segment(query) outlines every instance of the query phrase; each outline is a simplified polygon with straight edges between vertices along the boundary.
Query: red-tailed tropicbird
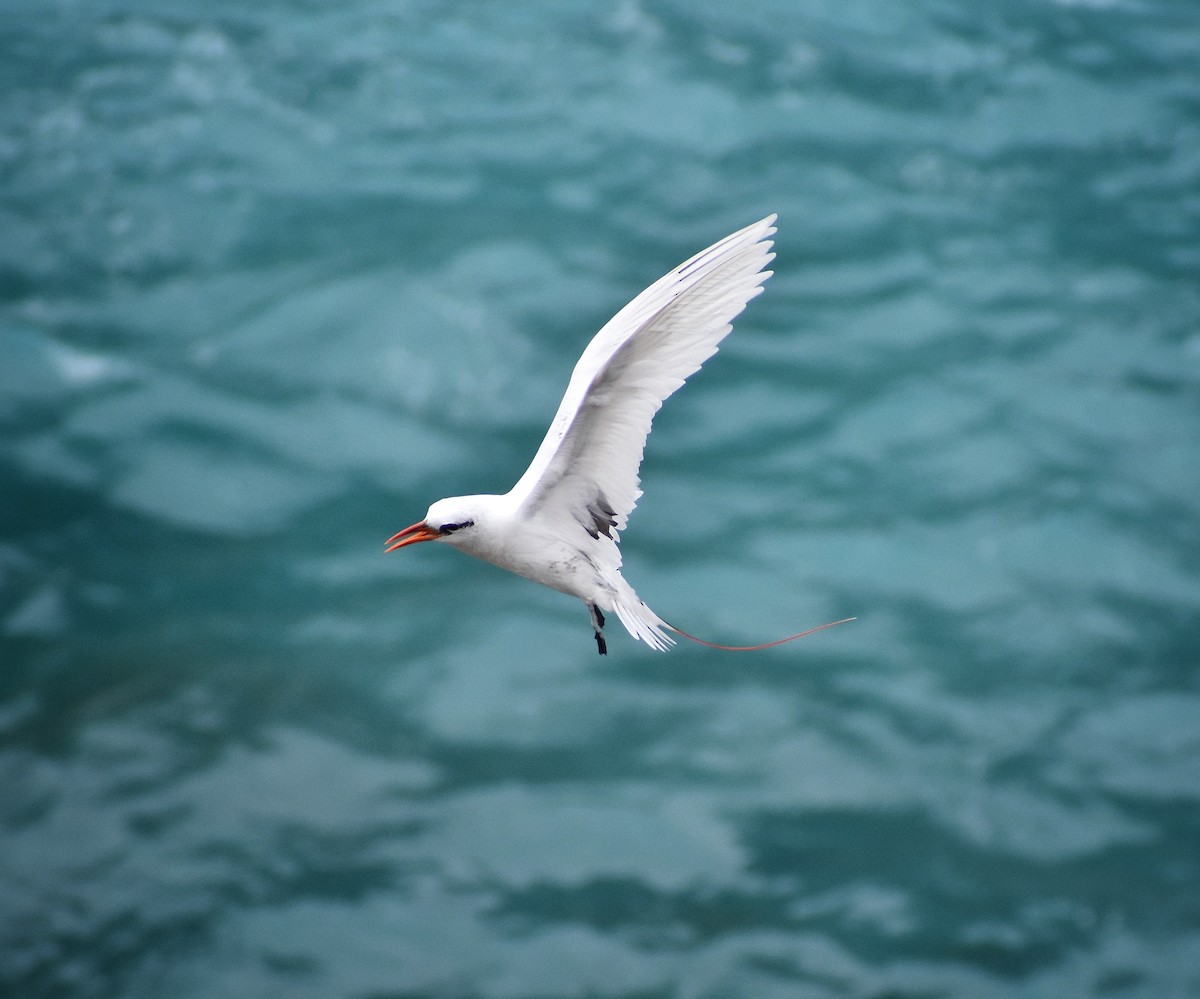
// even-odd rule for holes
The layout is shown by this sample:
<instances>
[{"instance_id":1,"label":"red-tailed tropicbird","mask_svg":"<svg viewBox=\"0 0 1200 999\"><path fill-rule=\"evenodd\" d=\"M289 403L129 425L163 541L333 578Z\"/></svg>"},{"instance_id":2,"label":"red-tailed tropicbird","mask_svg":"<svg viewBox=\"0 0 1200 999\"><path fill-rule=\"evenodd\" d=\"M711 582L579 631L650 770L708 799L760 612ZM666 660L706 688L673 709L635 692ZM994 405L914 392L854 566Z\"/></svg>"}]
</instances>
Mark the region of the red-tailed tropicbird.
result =
<instances>
[{"instance_id":1,"label":"red-tailed tropicbird","mask_svg":"<svg viewBox=\"0 0 1200 999\"><path fill-rule=\"evenodd\" d=\"M604 612L614 612L631 635L659 651L674 645L672 632L709 646L742 651L778 645L842 622L834 622L761 646L725 647L697 639L663 620L641 600L620 573L619 535L641 494L638 472L655 412L717 349L732 323L770 276L775 216L771 215L712 245L665 275L631 301L597 333L577 363L555 417L530 466L509 493L446 498L433 503L424 519L395 534L387 543L389 552L419 542L439 540L465 553L582 600L588 607L599 652L605 655Z\"/></svg>"}]
</instances>

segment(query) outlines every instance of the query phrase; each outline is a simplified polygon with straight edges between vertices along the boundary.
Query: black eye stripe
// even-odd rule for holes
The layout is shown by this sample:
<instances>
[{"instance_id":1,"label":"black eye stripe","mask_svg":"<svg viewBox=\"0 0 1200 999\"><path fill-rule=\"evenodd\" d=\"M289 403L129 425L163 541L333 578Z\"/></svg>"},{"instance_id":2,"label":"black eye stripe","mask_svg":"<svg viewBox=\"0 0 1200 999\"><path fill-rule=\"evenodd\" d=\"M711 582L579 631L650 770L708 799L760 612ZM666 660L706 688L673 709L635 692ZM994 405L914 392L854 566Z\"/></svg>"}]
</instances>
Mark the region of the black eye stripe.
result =
<instances>
[{"instance_id":1,"label":"black eye stripe","mask_svg":"<svg viewBox=\"0 0 1200 999\"><path fill-rule=\"evenodd\" d=\"M454 524L445 524L440 529L440 533L445 534L450 534L464 528L474 526L474 521L468 520L463 522Z\"/></svg>"}]
</instances>

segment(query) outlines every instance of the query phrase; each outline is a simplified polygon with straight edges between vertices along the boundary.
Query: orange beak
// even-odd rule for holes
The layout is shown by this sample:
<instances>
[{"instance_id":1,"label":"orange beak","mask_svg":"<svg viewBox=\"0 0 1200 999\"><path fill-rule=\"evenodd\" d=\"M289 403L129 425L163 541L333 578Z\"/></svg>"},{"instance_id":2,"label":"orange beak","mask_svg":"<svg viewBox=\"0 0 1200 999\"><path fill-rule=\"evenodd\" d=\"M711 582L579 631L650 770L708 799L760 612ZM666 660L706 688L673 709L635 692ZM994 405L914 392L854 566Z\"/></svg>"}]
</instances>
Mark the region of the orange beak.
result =
<instances>
[{"instance_id":1,"label":"orange beak","mask_svg":"<svg viewBox=\"0 0 1200 999\"><path fill-rule=\"evenodd\" d=\"M442 536L440 532L430 527L423 521L407 527L387 540L385 552L389 553L408 545L436 539Z\"/></svg>"}]
</instances>

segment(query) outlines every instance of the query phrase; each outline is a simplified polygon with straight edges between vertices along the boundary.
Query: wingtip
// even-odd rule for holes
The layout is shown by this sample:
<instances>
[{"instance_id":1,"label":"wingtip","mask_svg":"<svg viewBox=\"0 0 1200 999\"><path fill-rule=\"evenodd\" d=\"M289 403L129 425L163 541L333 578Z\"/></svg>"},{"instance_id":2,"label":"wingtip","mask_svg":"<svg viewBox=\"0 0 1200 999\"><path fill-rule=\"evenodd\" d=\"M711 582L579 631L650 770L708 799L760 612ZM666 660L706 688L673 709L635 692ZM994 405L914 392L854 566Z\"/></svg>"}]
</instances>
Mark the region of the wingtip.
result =
<instances>
[{"instance_id":1,"label":"wingtip","mask_svg":"<svg viewBox=\"0 0 1200 999\"><path fill-rule=\"evenodd\" d=\"M772 213L734 233L723 242L731 242L739 238L753 237L756 242L769 240L777 231L775 224L778 218L777 213Z\"/></svg>"},{"instance_id":2,"label":"wingtip","mask_svg":"<svg viewBox=\"0 0 1200 999\"><path fill-rule=\"evenodd\" d=\"M747 228L743 231L750 236L754 243L766 251L766 258L764 262L764 266L774 259L775 255L772 251L775 245L774 237L778 231L775 225L777 218L777 213L772 213Z\"/></svg>"}]
</instances>

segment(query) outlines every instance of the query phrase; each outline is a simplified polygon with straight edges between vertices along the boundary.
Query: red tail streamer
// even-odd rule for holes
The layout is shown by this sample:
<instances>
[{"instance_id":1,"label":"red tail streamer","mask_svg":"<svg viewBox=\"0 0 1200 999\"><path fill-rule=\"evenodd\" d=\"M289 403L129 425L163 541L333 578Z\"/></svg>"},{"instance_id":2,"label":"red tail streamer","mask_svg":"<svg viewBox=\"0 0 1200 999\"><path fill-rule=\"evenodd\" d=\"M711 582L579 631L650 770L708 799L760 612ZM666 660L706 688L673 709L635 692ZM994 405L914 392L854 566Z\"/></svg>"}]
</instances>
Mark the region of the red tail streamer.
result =
<instances>
[{"instance_id":1,"label":"red tail streamer","mask_svg":"<svg viewBox=\"0 0 1200 999\"><path fill-rule=\"evenodd\" d=\"M696 637L687 633L673 625L667 625L672 631L683 637L703 646L724 651L758 651L785 644L829 628L856 620L855 616L827 623L781 639L757 645L743 646L731 646L714 643Z\"/></svg>"}]
</instances>

